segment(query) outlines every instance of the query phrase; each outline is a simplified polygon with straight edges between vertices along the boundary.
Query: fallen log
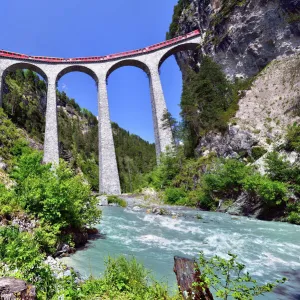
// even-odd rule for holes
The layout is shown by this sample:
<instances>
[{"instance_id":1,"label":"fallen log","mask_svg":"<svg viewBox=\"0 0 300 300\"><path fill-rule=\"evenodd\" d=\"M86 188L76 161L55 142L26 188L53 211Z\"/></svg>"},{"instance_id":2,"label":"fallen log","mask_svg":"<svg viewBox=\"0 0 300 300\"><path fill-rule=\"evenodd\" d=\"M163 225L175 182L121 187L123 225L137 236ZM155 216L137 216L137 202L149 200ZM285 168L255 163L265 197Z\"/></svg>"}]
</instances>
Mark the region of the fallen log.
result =
<instances>
[{"instance_id":1,"label":"fallen log","mask_svg":"<svg viewBox=\"0 0 300 300\"><path fill-rule=\"evenodd\" d=\"M175 256L174 259L174 271L176 275L179 290L181 293L184 299L203 300L213 300L213 297L208 287L203 290L199 285L193 286L193 282L201 283L200 278L201 273L197 265L196 261L191 259Z\"/></svg>"}]
</instances>

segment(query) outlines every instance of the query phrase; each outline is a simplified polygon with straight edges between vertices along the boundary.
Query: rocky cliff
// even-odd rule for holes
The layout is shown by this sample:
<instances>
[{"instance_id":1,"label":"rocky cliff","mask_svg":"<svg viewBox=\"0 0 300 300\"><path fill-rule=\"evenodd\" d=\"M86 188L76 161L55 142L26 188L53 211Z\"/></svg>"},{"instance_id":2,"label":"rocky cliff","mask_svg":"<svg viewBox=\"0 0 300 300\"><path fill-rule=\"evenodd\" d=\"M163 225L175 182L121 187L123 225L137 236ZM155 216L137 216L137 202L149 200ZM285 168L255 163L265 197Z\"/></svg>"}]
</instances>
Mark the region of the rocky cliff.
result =
<instances>
[{"instance_id":1,"label":"rocky cliff","mask_svg":"<svg viewBox=\"0 0 300 300\"><path fill-rule=\"evenodd\" d=\"M198 60L194 53L182 53L177 55L177 61L184 74L185 65L190 65L194 70L198 63L201 63L201 55L209 55L218 63L222 66L226 74L231 77L240 76L247 77L255 75L274 59L280 56L289 55L300 51L300 0L180 0L174 15L173 22L170 27L169 37L180 35L196 29L200 29L202 33L204 42L199 51Z\"/></svg>"}]
</instances>

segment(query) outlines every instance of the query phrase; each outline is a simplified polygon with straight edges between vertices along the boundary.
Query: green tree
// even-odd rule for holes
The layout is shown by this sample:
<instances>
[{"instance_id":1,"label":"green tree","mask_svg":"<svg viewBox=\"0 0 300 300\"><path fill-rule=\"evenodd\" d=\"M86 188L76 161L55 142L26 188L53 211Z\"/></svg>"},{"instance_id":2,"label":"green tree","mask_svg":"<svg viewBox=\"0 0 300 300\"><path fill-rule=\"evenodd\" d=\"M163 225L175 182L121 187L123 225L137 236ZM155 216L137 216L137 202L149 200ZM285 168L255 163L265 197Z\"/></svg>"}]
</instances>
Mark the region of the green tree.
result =
<instances>
[{"instance_id":1,"label":"green tree","mask_svg":"<svg viewBox=\"0 0 300 300\"><path fill-rule=\"evenodd\" d=\"M183 124L186 131L185 142L186 151L187 155L192 156L196 145L197 145L199 138L209 131L214 130L219 130L224 131L227 127L228 117L227 112L234 103L233 90L233 86L222 71L220 66L207 56L202 58L200 70L197 74L189 69L187 77L184 82L181 100L181 115L183 119Z\"/></svg>"}]
</instances>

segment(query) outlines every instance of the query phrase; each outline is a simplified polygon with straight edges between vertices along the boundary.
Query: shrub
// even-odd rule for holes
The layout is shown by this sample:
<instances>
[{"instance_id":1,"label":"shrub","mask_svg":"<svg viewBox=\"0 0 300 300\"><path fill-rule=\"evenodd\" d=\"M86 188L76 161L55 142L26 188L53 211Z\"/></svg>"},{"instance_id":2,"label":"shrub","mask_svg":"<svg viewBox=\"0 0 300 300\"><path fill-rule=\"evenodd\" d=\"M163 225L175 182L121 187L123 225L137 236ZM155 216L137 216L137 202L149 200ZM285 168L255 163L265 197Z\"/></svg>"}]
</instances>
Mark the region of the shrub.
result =
<instances>
[{"instance_id":1,"label":"shrub","mask_svg":"<svg viewBox=\"0 0 300 300\"><path fill-rule=\"evenodd\" d=\"M0 184L0 217L1 215L7 218L12 214L17 212L22 210L21 209L21 208L16 200L14 191L11 189L7 189L4 185Z\"/></svg>"},{"instance_id":2,"label":"shrub","mask_svg":"<svg viewBox=\"0 0 300 300\"><path fill-rule=\"evenodd\" d=\"M106 262L106 269L103 278L97 280L92 278L84 283L81 287L81 291L84 299L96 299L97 295L100 299L100 297L106 296L110 299L153 299L176 299L169 296L168 295L167 287L152 279L150 272L145 269L142 264L139 263L134 259L127 260L124 256L115 259L109 257Z\"/></svg>"},{"instance_id":3,"label":"shrub","mask_svg":"<svg viewBox=\"0 0 300 300\"><path fill-rule=\"evenodd\" d=\"M290 163L286 160L284 156L282 156L277 152L273 151L268 154L265 161L267 174L271 179L276 180L287 182L288 182L293 175L292 167Z\"/></svg>"},{"instance_id":4,"label":"shrub","mask_svg":"<svg viewBox=\"0 0 300 300\"><path fill-rule=\"evenodd\" d=\"M300 124L299 124L296 123L291 126L288 127L288 129L286 137L286 149L290 151L295 151L300 152Z\"/></svg>"},{"instance_id":5,"label":"shrub","mask_svg":"<svg viewBox=\"0 0 300 300\"><path fill-rule=\"evenodd\" d=\"M254 160L257 160L263 156L267 151L267 150L262 147L260 147L256 146L258 147L254 147L251 149L251 153Z\"/></svg>"},{"instance_id":6,"label":"shrub","mask_svg":"<svg viewBox=\"0 0 300 300\"><path fill-rule=\"evenodd\" d=\"M42 154L35 151L30 154L25 154L20 157L12 175L17 182L16 193L17 200L26 211L33 214L45 222L52 225L59 225L59 229L71 226L75 228L80 228L85 225L91 225L99 222L101 213L97 206L97 198L91 195L90 187L85 183L80 175L75 176L72 170L67 167L65 162L61 161L61 165L54 170L50 169L51 165L41 165Z\"/></svg>"},{"instance_id":7,"label":"shrub","mask_svg":"<svg viewBox=\"0 0 300 300\"><path fill-rule=\"evenodd\" d=\"M290 212L287 219L289 223L300 225L300 209L298 212L294 211Z\"/></svg>"},{"instance_id":8,"label":"shrub","mask_svg":"<svg viewBox=\"0 0 300 300\"><path fill-rule=\"evenodd\" d=\"M23 279L35 285L40 295L44 294L44 298L50 299L54 292L54 287L55 281L49 268L49 266L45 265L43 261L45 257L40 253L39 244L33 239L32 235L26 232L19 232L18 227L10 227L0 227L0 260L9 266L9 270L0 267L0 274L3 276L11 276Z\"/></svg>"},{"instance_id":9,"label":"shrub","mask_svg":"<svg viewBox=\"0 0 300 300\"><path fill-rule=\"evenodd\" d=\"M288 190L286 184L282 182L277 181L273 181L267 177L259 174L255 174L247 177L243 180L243 185L246 191L248 191L257 194L266 204L271 205L275 205L287 200L287 196Z\"/></svg>"},{"instance_id":10,"label":"shrub","mask_svg":"<svg viewBox=\"0 0 300 300\"><path fill-rule=\"evenodd\" d=\"M187 201L187 196L186 192L182 189L178 188L174 188L170 187L171 188L167 188L164 193L164 199L166 203L173 204L182 204L184 205Z\"/></svg>"},{"instance_id":11,"label":"shrub","mask_svg":"<svg viewBox=\"0 0 300 300\"><path fill-rule=\"evenodd\" d=\"M171 186L172 182L176 176L180 171L182 159L182 157L176 155L172 150L168 150L166 153L161 155L160 159L160 163L147 177L148 184L152 187L158 190L161 189Z\"/></svg>"},{"instance_id":12,"label":"shrub","mask_svg":"<svg viewBox=\"0 0 300 300\"><path fill-rule=\"evenodd\" d=\"M242 188L243 179L253 172L252 168L247 166L243 163L237 160L233 159L226 159L217 161L215 167L210 172L203 175L203 180L206 193L213 193L221 197L232 198L240 192Z\"/></svg>"},{"instance_id":13,"label":"shrub","mask_svg":"<svg viewBox=\"0 0 300 300\"><path fill-rule=\"evenodd\" d=\"M195 203L198 207L202 208L200 209L210 210L214 209L216 205L216 202L212 195L208 193L208 191L199 190L195 190L195 191L190 192L188 196L190 199L191 203Z\"/></svg>"},{"instance_id":14,"label":"shrub","mask_svg":"<svg viewBox=\"0 0 300 300\"><path fill-rule=\"evenodd\" d=\"M245 273L245 266L237 261L237 256L231 253L228 253L229 259L225 259L218 256L208 259L205 258L203 252L200 252L198 263L199 276L200 282L194 284L195 287L199 287L205 290L205 287L212 288L216 293L217 298L227 300L225 299L248 300L253 300L255 296L262 295L268 292L271 292L274 287L281 283L285 282L287 278L282 278L281 280L277 280L273 283L267 283L261 286L258 285L256 281L251 277L249 273Z\"/></svg>"},{"instance_id":15,"label":"shrub","mask_svg":"<svg viewBox=\"0 0 300 300\"><path fill-rule=\"evenodd\" d=\"M127 202L123 199L117 196L111 195L107 197L108 203L108 204L112 204L113 203L117 204L121 207L125 207L123 208L127 207Z\"/></svg>"}]
</instances>

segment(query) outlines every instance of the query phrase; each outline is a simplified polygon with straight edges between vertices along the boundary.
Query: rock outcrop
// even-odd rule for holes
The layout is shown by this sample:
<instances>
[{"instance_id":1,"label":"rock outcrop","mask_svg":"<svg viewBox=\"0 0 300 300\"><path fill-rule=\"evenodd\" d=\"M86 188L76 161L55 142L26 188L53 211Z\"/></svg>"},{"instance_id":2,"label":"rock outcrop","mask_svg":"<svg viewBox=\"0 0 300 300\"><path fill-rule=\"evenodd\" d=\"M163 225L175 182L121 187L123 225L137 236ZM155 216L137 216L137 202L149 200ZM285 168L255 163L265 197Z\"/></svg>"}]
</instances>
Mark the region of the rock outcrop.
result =
<instances>
[{"instance_id":1,"label":"rock outcrop","mask_svg":"<svg viewBox=\"0 0 300 300\"><path fill-rule=\"evenodd\" d=\"M258 142L257 138L250 132L245 130L241 130L239 126L229 126L226 134L216 133L212 132L203 137L200 142L196 150L196 151L199 156L204 155L209 153L207 152L216 152L217 156L234 158L246 154L250 156L252 151L252 147L256 145Z\"/></svg>"},{"instance_id":2,"label":"rock outcrop","mask_svg":"<svg viewBox=\"0 0 300 300\"><path fill-rule=\"evenodd\" d=\"M300 0L192 0L182 1L186 3L180 15L176 35L181 35L196 29L200 29L203 35L204 42L199 52L200 56L195 59L195 53L190 52L181 53L177 55L177 61L184 75L186 64L195 69L201 61L201 55L209 55L218 63L222 66L226 74L231 77L240 76L247 77L255 75L265 67L270 62L280 56L293 54L300 51Z\"/></svg>"},{"instance_id":3,"label":"rock outcrop","mask_svg":"<svg viewBox=\"0 0 300 300\"><path fill-rule=\"evenodd\" d=\"M28 285L25 281L18 279L6 277L4 278L0 278L0 299L11 300L19 299L24 300L33 300L37 299L35 287L31 285Z\"/></svg>"}]
</instances>

